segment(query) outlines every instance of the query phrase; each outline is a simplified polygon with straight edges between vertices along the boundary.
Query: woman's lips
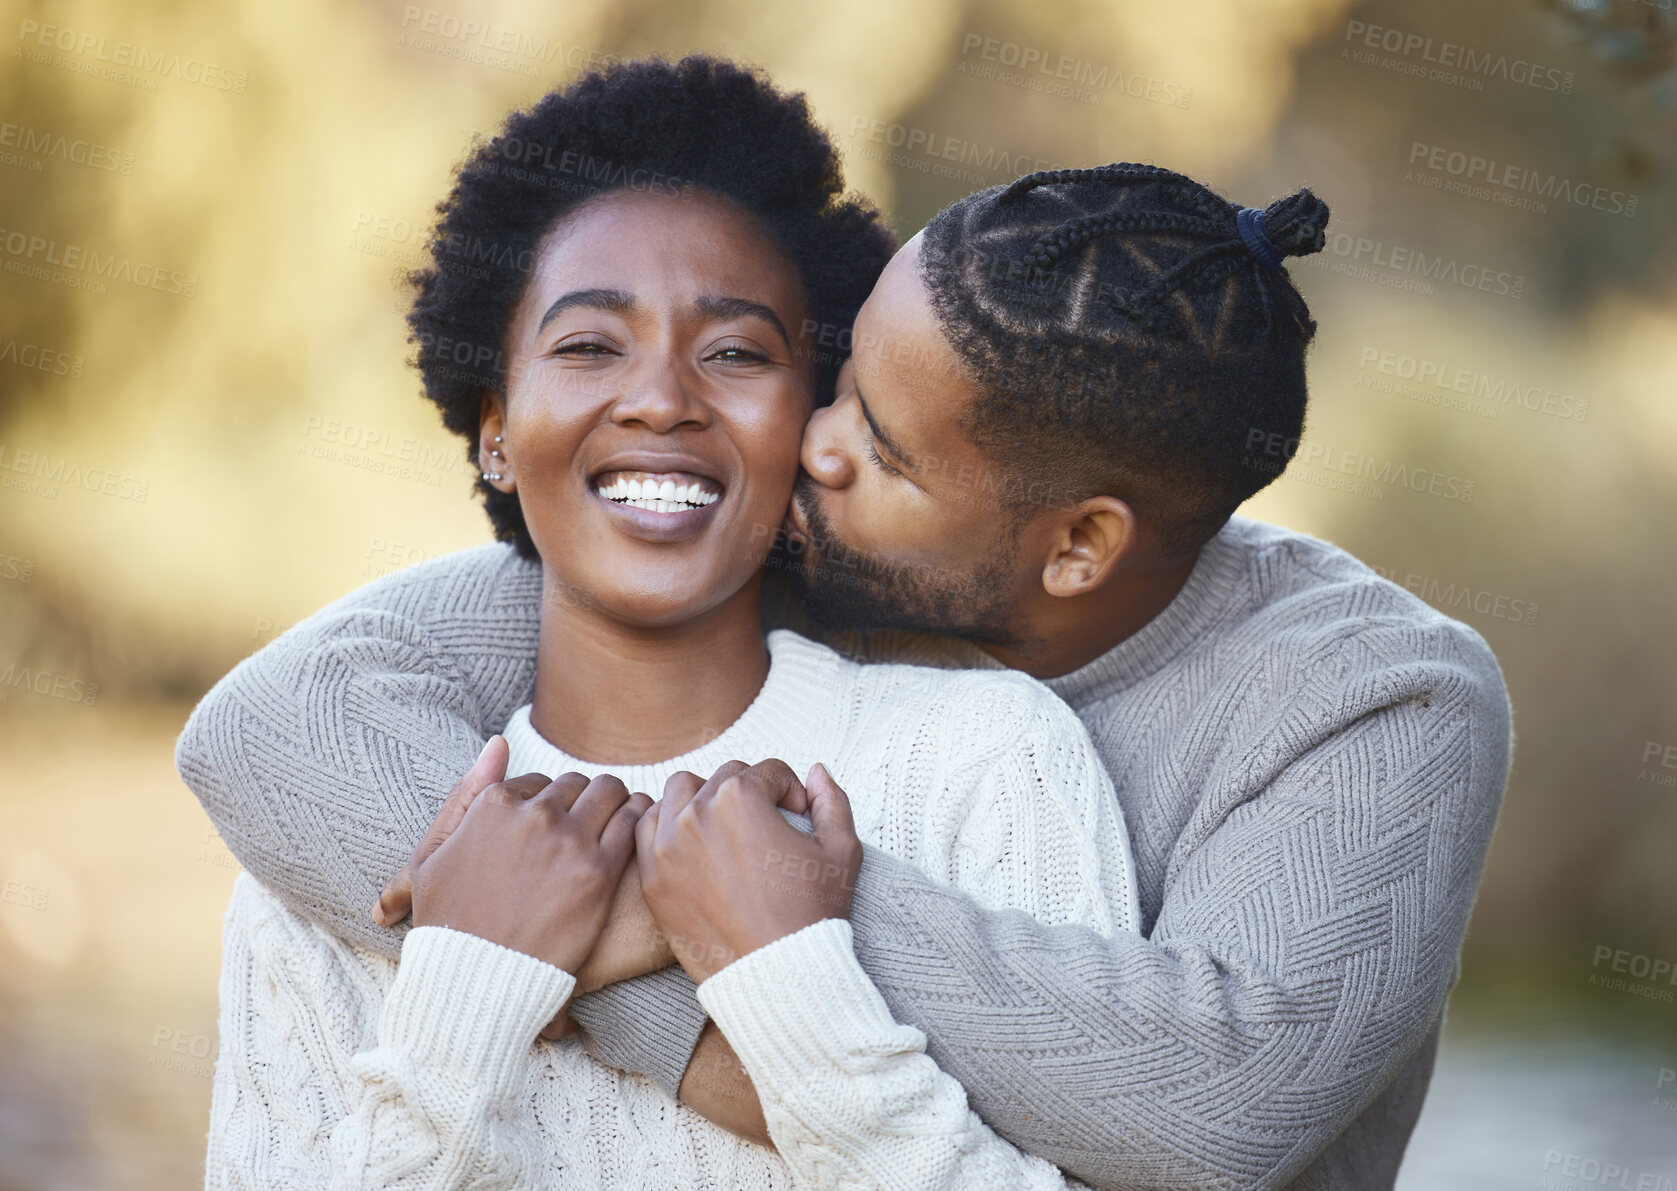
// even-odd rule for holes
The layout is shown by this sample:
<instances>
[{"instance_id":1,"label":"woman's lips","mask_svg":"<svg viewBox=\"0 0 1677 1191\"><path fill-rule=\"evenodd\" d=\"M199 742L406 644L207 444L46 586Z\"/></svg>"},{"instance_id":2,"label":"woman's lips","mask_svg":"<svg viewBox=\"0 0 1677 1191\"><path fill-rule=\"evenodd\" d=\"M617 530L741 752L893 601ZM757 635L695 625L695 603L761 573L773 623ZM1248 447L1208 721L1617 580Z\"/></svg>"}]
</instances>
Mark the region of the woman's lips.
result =
<instances>
[{"instance_id":1,"label":"woman's lips","mask_svg":"<svg viewBox=\"0 0 1677 1191\"><path fill-rule=\"evenodd\" d=\"M657 477L657 496L646 498L647 485L643 480L638 503L629 503L627 499L615 499L603 493L620 489L595 483L594 496L617 526L631 536L644 541L661 543L686 540L696 536L715 515L723 497L712 481L710 493L700 492L711 497L706 504L672 506L662 498L663 484L666 479L673 484L676 478L673 473ZM641 507L651 499L652 507Z\"/></svg>"},{"instance_id":2,"label":"woman's lips","mask_svg":"<svg viewBox=\"0 0 1677 1191\"><path fill-rule=\"evenodd\" d=\"M659 513L678 512L708 506L717 502L723 494L722 486L714 480L688 472L658 472L615 470L601 473L592 480L596 495L605 500Z\"/></svg>"}]
</instances>

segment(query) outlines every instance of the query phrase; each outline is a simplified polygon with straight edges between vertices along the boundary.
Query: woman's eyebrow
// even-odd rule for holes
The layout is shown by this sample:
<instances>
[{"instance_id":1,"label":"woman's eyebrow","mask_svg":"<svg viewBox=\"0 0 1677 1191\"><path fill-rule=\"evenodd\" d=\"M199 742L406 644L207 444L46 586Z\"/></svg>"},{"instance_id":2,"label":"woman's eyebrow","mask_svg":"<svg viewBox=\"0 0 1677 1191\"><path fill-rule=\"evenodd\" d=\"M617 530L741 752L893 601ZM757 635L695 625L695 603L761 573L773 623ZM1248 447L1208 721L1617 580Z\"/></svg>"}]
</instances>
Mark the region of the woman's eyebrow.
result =
<instances>
[{"instance_id":1,"label":"woman's eyebrow","mask_svg":"<svg viewBox=\"0 0 1677 1191\"><path fill-rule=\"evenodd\" d=\"M553 302L544 313L536 330L538 334L554 319L567 310L579 307L598 309L621 314L631 313L635 306L634 297L625 291L608 289L588 289L573 291L563 295Z\"/></svg>"},{"instance_id":2,"label":"woman's eyebrow","mask_svg":"<svg viewBox=\"0 0 1677 1191\"><path fill-rule=\"evenodd\" d=\"M772 309L764 304L743 298L708 295L697 300L696 309L700 315L711 319L724 320L753 317L763 320L773 326L789 351L791 347L789 336L782 322Z\"/></svg>"}]
</instances>

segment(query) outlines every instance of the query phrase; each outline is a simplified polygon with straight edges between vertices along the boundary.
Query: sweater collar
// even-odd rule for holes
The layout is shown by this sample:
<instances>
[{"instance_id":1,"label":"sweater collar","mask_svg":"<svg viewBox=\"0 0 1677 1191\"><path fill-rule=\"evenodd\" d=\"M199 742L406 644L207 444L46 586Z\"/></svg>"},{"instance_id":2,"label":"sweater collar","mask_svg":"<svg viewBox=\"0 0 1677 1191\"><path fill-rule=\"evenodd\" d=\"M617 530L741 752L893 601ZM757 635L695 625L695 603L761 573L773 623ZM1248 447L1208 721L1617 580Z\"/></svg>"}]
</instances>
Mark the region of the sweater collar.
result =
<instances>
[{"instance_id":1,"label":"sweater collar","mask_svg":"<svg viewBox=\"0 0 1677 1191\"><path fill-rule=\"evenodd\" d=\"M530 722L530 703L515 710L504 731L512 752L512 768L554 776L573 771L592 776L604 773L616 774L632 791L643 790L655 799L661 798L666 777L683 769L707 778L727 760L737 759L752 763L786 752L788 740L806 743L819 753L829 752L827 734L836 740L841 718L830 713L840 686L838 669L855 667L831 650L788 630L776 629L766 635L771 664L764 685L744 712L710 741L680 755L658 762L589 761L573 757L541 736Z\"/></svg>"},{"instance_id":2,"label":"sweater collar","mask_svg":"<svg viewBox=\"0 0 1677 1191\"><path fill-rule=\"evenodd\" d=\"M1246 570L1248 522L1237 518L1232 520L1202 548L1186 582L1171 603L1141 629L1083 667L1062 676L1046 680L1046 685L1076 709L1102 696L1127 687L1152 674L1198 644L1228 611Z\"/></svg>"}]
</instances>

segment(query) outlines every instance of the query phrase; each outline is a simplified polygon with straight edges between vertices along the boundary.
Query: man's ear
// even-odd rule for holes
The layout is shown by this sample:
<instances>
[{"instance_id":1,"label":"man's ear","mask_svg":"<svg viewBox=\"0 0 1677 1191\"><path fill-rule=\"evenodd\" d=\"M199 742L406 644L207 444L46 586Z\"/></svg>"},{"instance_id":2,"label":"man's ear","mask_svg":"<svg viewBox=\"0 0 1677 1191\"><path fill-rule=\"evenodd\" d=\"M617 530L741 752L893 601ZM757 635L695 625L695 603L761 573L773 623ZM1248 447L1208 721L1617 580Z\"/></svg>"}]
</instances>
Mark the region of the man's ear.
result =
<instances>
[{"instance_id":1,"label":"man's ear","mask_svg":"<svg viewBox=\"0 0 1677 1191\"><path fill-rule=\"evenodd\" d=\"M1103 495L1087 499L1061 514L1050 535L1048 555L1042 573L1043 587L1051 595L1064 598L1092 592L1104 584L1136 539L1135 515L1127 503L1115 497Z\"/></svg>"},{"instance_id":2,"label":"man's ear","mask_svg":"<svg viewBox=\"0 0 1677 1191\"><path fill-rule=\"evenodd\" d=\"M488 484L504 492L511 492L515 486L508 449L505 440L505 405L503 394L485 390L481 396L478 453L479 468Z\"/></svg>"}]
</instances>

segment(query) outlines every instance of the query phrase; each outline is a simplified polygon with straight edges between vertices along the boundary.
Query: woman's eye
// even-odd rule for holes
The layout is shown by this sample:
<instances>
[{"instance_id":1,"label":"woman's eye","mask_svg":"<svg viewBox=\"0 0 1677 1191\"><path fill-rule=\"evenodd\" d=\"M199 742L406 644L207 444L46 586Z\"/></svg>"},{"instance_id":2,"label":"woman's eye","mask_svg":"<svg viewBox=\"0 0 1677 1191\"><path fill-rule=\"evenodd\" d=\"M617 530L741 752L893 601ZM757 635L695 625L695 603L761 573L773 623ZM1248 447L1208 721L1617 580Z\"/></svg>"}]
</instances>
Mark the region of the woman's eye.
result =
<instances>
[{"instance_id":1,"label":"woman's eye","mask_svg":"<svg viewBox=\"0 0 1677 1191\"><path fill-rule=\"evenodd\" d=\"M568 356L584 358L590 358L613 354L613 350L608 345L596 342L583 341L566 343L554 348L551 354L555 356Z\"/></svg>"},{"instance_id":2,"label":"woman's eye","mask_svg":"<svg viewBox=\"0 0 1677 1191\"><path fill-rule=\"evenodd\" d=\"M768 355L759 350L741 345L726 345L714 351L709 358L738 362L767 363L769 359Z\"/></svg>"}]
</instances>

